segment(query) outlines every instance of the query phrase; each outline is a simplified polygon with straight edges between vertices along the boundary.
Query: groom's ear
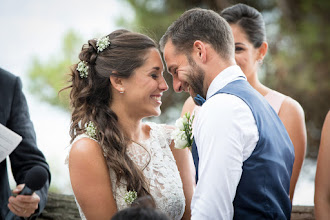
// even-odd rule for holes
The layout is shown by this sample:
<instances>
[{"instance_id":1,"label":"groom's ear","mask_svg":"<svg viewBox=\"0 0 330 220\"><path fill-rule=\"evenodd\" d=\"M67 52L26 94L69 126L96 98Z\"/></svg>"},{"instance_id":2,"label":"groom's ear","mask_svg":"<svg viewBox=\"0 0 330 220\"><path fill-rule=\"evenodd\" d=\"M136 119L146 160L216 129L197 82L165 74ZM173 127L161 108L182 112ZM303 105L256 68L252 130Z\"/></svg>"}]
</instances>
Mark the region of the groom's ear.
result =
<instances>
[{"instance_id":1,"label":"groom's ear","mask_svg":"<svg viewBox=\"0 0 330 220\"><path fill-rule=\"evenodd\" d=\"M200 60L203 63L207 62L206 61L206 55L207 55L206 53L207 49L206 51L206 46L202 41L198 40L196 40L193 45L193 52L195 56L196 54L196 58Z\"/></svg>"},{"instance_id":2,"label":"groom's ear","mask_svg":"<svg viewBox=\"0 0 330 220\"><path fill-rule=\"evenodd\" d=\"M123 78L118 77L114 75L110 75L110 81L113 88L119 92L123 92L125 89L124 87Z\"/></svg>"}]
</instances>

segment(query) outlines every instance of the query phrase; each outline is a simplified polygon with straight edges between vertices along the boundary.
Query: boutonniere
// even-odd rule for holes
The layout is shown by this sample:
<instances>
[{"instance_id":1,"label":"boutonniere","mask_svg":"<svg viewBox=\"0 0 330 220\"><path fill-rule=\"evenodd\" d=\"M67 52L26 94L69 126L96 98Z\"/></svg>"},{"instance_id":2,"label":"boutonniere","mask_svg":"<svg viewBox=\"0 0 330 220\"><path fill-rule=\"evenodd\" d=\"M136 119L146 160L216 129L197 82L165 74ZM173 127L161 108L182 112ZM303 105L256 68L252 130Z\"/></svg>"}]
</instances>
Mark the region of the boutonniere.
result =
<instances>
[{"instance_id":1,"label":"boutonniere","mask_svg":"<svg viewBox=\"0 0 330 220\"><path fill-rule=\"evenodd\" d=\"M187 112L181 118L177 119L175 125L176 129L172 132L172 139L174 139L175 147L175 148L179 149L183 149L186 147L191 147L193 142L192 128L193 118L194 120L194 115L191 116L189 112Z\"/></svg>"}]
</instances>

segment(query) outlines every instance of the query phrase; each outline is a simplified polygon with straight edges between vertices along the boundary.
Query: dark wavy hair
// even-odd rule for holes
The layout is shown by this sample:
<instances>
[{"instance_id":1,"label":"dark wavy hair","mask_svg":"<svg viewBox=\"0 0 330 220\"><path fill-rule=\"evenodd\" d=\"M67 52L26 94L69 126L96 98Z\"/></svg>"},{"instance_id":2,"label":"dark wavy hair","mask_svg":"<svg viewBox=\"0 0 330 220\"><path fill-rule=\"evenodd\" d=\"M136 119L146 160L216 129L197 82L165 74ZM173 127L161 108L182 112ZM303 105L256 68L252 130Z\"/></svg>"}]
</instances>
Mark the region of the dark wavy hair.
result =
<instances>
[{"instance_id":1,"label":"dark wavy hair","mask_svg":"<svg viewBox=\"0 0 330 220\"><path fill-rule=\"evenodd\" d=\"M230 24L236 24L240 26L248 36L248 40L253 44L255 48L259 48L266 39L265 23L262 16L260 12L254 8L250 6L240 3L227 8L221 11L220 15Z\"/></svg>"},{"instance_id":2,"label":"dark wavy hair","mask_svg":"<svg viewBox=\"0 0 330 220\"><path fill-rule=\"evenodd\" d=\"M128 78L134 73L135 69L142 66L145 62L147 53L153 48L157 48L156 43L151 39L143 34L135 33L125 30L117 30L106 36L110 39L110 45L101 52L97 53L97 39L90 39L87 44L83 45L82 49L79 55L79 60L87 62L88 68L88 74L87 78L81 78L77 69L77 64L72 65L70 85L64 89L71 89L70 96L72 111L70 134L72 143L76 136L85 133L85 125L91 121L97 129L96 138L101 146L109 168L115 172L117 179L117 185L124 178L127 183L127 190L136 190L138 197L150 195L149 184L146 180L141 169L129 158L126 152L129 141L120 128L118 124L118 118L116 114L110 107L113 97L111 88L110 75L114 75L123 78Z\"/></svg>"}]
</instances>

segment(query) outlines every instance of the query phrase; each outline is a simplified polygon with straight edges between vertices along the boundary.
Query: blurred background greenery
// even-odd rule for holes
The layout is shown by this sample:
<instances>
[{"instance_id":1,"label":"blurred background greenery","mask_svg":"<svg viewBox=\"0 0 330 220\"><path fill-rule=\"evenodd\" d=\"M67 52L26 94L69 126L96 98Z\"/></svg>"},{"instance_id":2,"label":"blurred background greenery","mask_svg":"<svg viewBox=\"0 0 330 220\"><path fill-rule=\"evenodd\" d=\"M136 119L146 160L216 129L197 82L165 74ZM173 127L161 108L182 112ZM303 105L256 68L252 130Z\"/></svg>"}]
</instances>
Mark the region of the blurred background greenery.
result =
<instances>
[{"instance_id":1,"label":"blurred background greenery","mask_svg":"<svg viewBox=\"0 0 330 220\"><path fill-rule=\"evenodd\" d=\"M297 100L302 106L305 112L308 138L308 144L307 157L316 158L318 150L321 129L326 114L330 107L330 79L329 68L330 46L330 25L328 25L328 17L330 10L330 0L324 0L248 0L244 1L224 0L123 0L129 3L135 12L135 19L127 20L124 11L121 18L116 21L119 26L146 34L158 41L169 25L186 10L195 7L207 8L218 12L231 5L238 3L244 3L254 7L262 13L266 22L267 38L269 45L269 51L263 63L263 68L260 74L261 81L266 85ZM28 70L31 81L29 87L30 91L44 101L69 111L68 90L58 95L58 91L67 85L69 68L74 63L78 62L78 56L81 46L89 39L81 39L75 31L71 30L65 35L61 54L47 59L36 57ZM162 114L158 121L164 123L168 123L174 120L179 116L183 102L187 98L186 94L175 94L172 88L171 76L165 72L165 76L170 88L163 96Z\"/></svg>"}]
</instances>

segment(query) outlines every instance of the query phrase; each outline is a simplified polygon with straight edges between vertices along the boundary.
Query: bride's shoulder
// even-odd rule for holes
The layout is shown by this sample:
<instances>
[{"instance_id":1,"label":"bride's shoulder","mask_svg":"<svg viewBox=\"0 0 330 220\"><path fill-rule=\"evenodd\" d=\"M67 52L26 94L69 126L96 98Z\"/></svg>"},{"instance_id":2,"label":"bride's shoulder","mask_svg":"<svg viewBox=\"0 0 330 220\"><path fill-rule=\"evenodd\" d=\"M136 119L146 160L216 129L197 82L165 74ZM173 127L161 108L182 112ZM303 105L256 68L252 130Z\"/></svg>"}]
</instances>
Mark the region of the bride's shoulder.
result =
<instances>
[{"instance_id":1,"label":"bride's shoulder","mask_svg":"<svg viewBox=\"0 0 330 220\"><path fill-rule=\"evenodd\" d=\"M97 143L97 140L91 137L84 133L77 135L74 139L71 144L71 146L78 142L93 141ZM81 141L82 140L84 141Z\"/></svg>"},{"instance_id":2,"label":"bride's shoulder","mask_svg":"<svg viewBox=\"0 0 330 220\"><path fill-rule=\"evenodd\" d=\"M81 159L79 160L83 160L84 158L104 156L101 148L98 142L94 139L84 134L81 135L77 136L72 143L69 150L69 154L67 159L71 160L72 159L76 158L76 157Z\"/></svg>"}]
</instances>

